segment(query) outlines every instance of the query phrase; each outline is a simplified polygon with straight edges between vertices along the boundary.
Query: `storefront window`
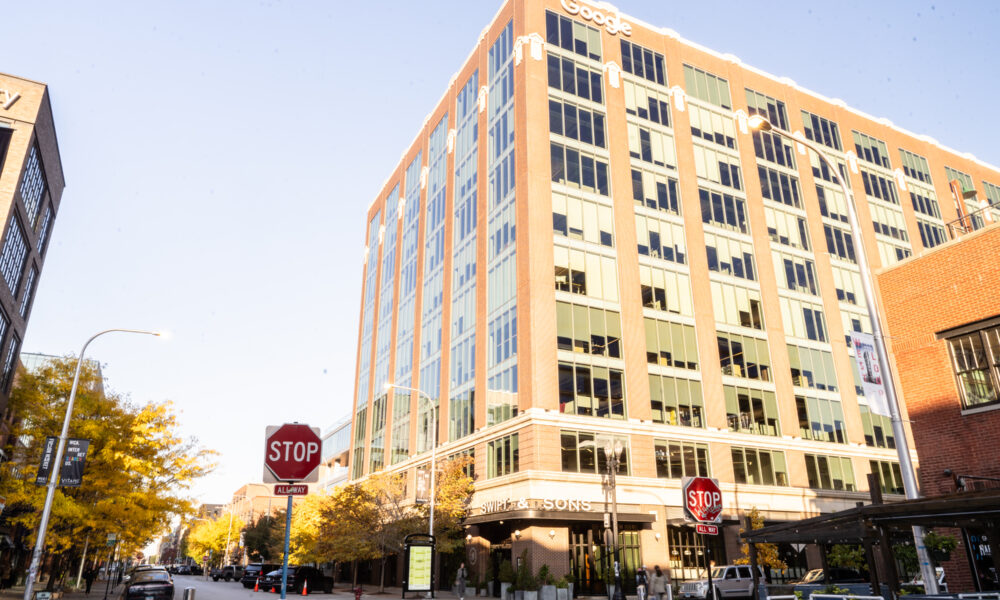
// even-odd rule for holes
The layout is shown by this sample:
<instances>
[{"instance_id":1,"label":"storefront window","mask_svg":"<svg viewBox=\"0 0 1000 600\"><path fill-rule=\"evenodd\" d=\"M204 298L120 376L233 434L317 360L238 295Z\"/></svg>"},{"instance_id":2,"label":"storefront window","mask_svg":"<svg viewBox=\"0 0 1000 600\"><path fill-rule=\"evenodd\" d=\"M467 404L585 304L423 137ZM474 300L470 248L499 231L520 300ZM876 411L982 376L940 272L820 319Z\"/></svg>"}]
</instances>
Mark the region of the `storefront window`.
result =
<instances>
[{"instance_id":1,"label":"storefront window","mask_svg":"<svg viewBox=\"0 0 1000 600\"><path fill-rule=\"evenodd\" d=\"M613 554L611 546L605 543L605 534L609 542L612 537L610 531L605 531L600 525L574 525L570 532L570 551L571 573L576 582L575 593L579 595L607 595L607 584L613 582ZM635 574L637 569L641 564L641 550L639 533L632 525L619 523L619 528L621 577L625 594L632 595L636 594Z\"/></svg>"},{"instance_id":2,"label":"storefront window","mask_svg":"<svg viewBox=\"0 0 1000 600\"><path fill-rule=\"evenodd\" d=\"M727 564L726 554L721 535L713 536L706 536L697 534L694 527L686 526L668 526L668 549L673 580L682 581L699 579L706 576L706 564L713 559L717 565ZM707 548L705 543L707 539Z\"/></svg>"}]
</instances>

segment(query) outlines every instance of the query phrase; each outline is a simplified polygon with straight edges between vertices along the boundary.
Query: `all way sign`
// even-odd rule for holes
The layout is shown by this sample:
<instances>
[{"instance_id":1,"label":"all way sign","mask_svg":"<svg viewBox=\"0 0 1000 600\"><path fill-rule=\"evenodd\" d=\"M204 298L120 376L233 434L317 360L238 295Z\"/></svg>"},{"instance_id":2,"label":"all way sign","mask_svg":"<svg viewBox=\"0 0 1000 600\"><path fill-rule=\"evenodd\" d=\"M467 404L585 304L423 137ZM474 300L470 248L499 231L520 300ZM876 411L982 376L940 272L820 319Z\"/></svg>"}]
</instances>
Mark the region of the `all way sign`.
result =
<instances>
[{"instance_id":1,"label":"all way sign","mask_svg":"<svg viewBox=\"0 0 1000 600\"><path fill-rule=\"evenodd\" d=\"M275 496L303 496L308 494L308 485L293 485L281 484L275 486L274 490Z\"/></svg>"}]
</instances>

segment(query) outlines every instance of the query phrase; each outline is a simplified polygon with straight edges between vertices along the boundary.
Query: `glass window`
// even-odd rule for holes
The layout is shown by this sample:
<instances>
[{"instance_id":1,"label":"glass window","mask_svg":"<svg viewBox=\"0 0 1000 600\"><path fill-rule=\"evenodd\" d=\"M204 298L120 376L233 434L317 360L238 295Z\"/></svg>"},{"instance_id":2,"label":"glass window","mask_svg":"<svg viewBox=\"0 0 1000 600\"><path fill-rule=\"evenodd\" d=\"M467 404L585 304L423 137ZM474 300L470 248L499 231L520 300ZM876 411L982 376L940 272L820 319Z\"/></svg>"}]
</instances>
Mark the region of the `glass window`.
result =
<instances>
[{"instance_id":1,"label":"glass window","mask_svg":"<svg viewBox=\"0 0 1000 600\"><path fill-rule=\"evenodd\" d=\"M724 332L717 332L717 336L722 374L730 376L762 381L771 381L770 363L766 340Z\"/></svg>"},{"instance_id":2,"label":"glass window","mask_svg":"<svg viewBox=\"0 0 1000 600\"><path fill-rule=\"evenodd\" d=\"M851 459L846 457L806 454L805 459L808 479L810 488L833 490L856 491L855 481Z\"/></svg>"},{"instance_id":3,"label":"glass window","mask_svg":"<svg viewBox=\"0 0 1000 600\"><path fill-rule=\"evenodd\" d=\"M763 435L776 436L780 435L780 430L776 397L774 392L723 385L729 430Z\"/></svg>"},{"instance_id":4,"label":"glass window","mask_svg":"<svg viewBox=\"0 0 1000 600\"><path fill-rule=\"evenodd\" d=\"M514 433L488 442L487 447L487 477L492 478L507 475L518 472L519 466L518 434Z\"/></svg>"},{"instance_id":5,"label":"glass window","mask_svg":"<svg viewBox=\"0 0 1000 600\"><path fill-rule=\"evenodd\" d=\"M716 322L760 330L764 329L763 314L760 291L754 289L713 280L710 282Z\"/></svg>"},{"instance_id":6,"label":"glass window","mask_svg":"<svg viewBox=\"0 0 1000 600\"><path fill-rule=\"evenodd\" d=\"M546 40L548 44L573 52L583 57L598 61L601 60L600 32L593 28L550 11L546 11Z\"/></svg>"},{"instance_id":7,"label":"glass window","mask_svg":"<svg viewBox=\"0 0 1000 600\"><path fill-rule=\"evenodd\" d=\"M666 85L666 75L663 55L622 39L621 43L622 61L622 69L626 72L648 80L661 85Z\"/></svg>"},{"instance_id":8,"label":"glass window","mask_svg":"<svg viewBox=\"0 0 1000 600\"><path fill-rule=\"evenodd\" d=\"M805 135L807 139L823 144L838 151L842 151L839 129L836 123L824 118L802 110L802 116L804 127Z\"/></svg>"},{"instance_id":9,"label":"glass window","mask_svg":"<svg viewBox=\"0 0 1000 600\"><path fill-rule=\"evenodd\" d=\"M0 256L0 271L11 293L16 297L18 288L27 258L28 248L25 236L15 213L11 218Z\"/></svg>"},{"instance_id":10,"label":"glass window","mask_svg":"<svg viewBox=\"0 0 1000 600\"><path fill-rule=\"evenodd\" d=\"M708 447L706 444L681 441L656 439L654 443L654 455L656 464L657 476L661 478L670 478L679 479L685 477L711 477Z\"/></svg>"},{"instance_id":11,"label":"glass window","mask_svg":"<svg viewBox=\"0 0 1000 600\"><path fill-rule=\"evenodd\" d=\"M1000 403L1000 325L969 334L948 339L953 368L964 408L973 408Z\"/></svg>"},{"instance_id":12,"label":"glass window","mask_svg":"<svg viewBox=\"0 0 1000 600\"><path fill-rule=\"evenodd\" d=\"M665 269L655 268L639 264L640 288L643 306L657 310L689 316L693 315L693 304L691 294L690 278L686 273Z\"/></svg>"},{"instance_id":13,"label":"glass window","mask_svg":"<svg viewBox=\"0 0 1000 600\"><path fill-rule=\"evenodd\" d=\"M785 456L784 452L754 448L732 447L731 452L736 483L756 485L789 486Z\"/></svg>"},{"instance_id":14,"label":"glass window","mask_svg":"<svg viewBox=\"0 0 1000 600\"><path fill-rule=\"evenodd\" d=\"M47 191L47 184L39 150L37 144L33 144L26 162L19 192L30 226L34 227L41 206ZM2 164L2 153L0 153L0 167Z\"/></svg>"},{"instance_id":15,"label":"glass window","mask_svg":"<svg viewBox=\"0 0 1000 600\"><path fill-rule=\"evenodd\" d=\"M558 367L559 371L560 401L560 411L565 413L619 419L625 419L624 375L622 370L598 366L560 362Z\"/></svg>"},{"instance_id":16,"label":"glass window","mask_svg":"<svg viewBox=\"0 0 1000 600\"><path fill-rule=\"evenodd\" d=\"M567 472L574 472L600 474L607 474L607 456L604 448L610 443L613 448L616 443L621 443L622 449L616 474L621 475L629 475L630 471L629 467L630 457L629 440L627 436L616 436L590 432L562 430L560 434L562 462L562 471Z\"/></svg>"},{"instance_id":17,"label":"glass window","mask_svg":"<svg viewBox=\"0 0 1000 600\"><path fill-rule=\"evenodd\" d=\"M865 161L887 169L891 169L888 151L885 142L857 131L852 131L855 148L858 158Z\"/></svg>"},{"instance_id":18,"label":"glass window","mask_svg":"<svg viewBox=\"0 0 1000 600\"><path fill-rule=\"evenodd\" d=\"M728 81L705 71L689 65L684 65L685 88L688 95L702 101L719 106L728 110L732 109L730 90Z\"/></svg>"}]
</instances>

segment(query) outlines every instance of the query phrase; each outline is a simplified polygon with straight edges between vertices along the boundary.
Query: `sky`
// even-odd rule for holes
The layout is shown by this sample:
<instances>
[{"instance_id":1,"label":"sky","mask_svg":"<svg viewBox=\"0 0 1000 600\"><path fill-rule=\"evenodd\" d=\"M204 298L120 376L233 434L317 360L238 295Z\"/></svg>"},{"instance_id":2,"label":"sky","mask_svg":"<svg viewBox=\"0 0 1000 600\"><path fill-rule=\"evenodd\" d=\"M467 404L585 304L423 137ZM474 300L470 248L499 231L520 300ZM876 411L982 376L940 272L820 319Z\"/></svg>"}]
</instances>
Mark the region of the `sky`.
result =
<instances>
[{"instance_id":1,"label":"sky","mask_svg":"<svg viewBox=\"0 0 1000 600\"><path fill-rule=\"evenodd\" d=\"M41 0L0 5L4 27L0 71L49 84L66 184L22 350L59 355L75 353L92 333L111 327L167 329L170 340L123 334L107 335L92 344L87 355L102 362L109 387L138 403L171 401L179 415L181 433L218 452L218 468L189 491L200 502L226 502L241 484L261 480L265 426L296 421L324 428L351 412L356 357L366 210L501 3L496 0L373 1L54 2ZM990 1L758 2L623 0L616 5L625 13L772 73L996 165L1000 165L1000 129L997 112L1000 3Z\"/></svg>"}]
</instances>

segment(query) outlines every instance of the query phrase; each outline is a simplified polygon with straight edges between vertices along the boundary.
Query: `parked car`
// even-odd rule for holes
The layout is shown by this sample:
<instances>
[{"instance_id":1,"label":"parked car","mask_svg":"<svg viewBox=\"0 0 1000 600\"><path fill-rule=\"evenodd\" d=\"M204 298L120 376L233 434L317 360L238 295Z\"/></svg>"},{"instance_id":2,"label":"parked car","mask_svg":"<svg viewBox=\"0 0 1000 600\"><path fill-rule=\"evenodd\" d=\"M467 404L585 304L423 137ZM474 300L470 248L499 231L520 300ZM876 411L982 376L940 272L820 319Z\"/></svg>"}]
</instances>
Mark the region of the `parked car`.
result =
<instances>
[{"instance_id":1,"label":"parked car","mask_svg":"<svg viewBox=\"0 0 1000 600\"><path fill-rule=\"evenodd\" d=\"M727 565L714 567L711 573L714 592L713 600L720 600L728 598L753 598L753 581L751 567L746 565ZM678 597L683 598L708 598L708 579L683 583L680 587ZM765 581L763 571L759 570L759 578L761 582Z\"/></svg>"},{"instance_id":2,"label":"parked car","mask_svg":"<svg viewBox=\"0 0 1000 600\"><path fill-rule=\"evenodd\" d=\"M837 567L829 567L828 571L829 575L828 582L832 584L839 583L863 583L868 582L868 578L860 571L853 569ZM796 584L823 584L827 582L824 577L824 573L823 569L811 569L801 580L791 583Z\"/></svg>"},{"instance_id":3,"label":"parked car","mask_svg":"<svg viewBox=\"0 0 1000 600\"><path fill-rule=\"evenodd\" d=\"M180 575L192 575L192 570L189 565L177 565L175 570L175 574Z\"/></svg>"},{"instance_id":4,"label":"parked car","mask_svg":"<svg viewBox=\"0 0 1000 600\"><path fill-rule=\"evenodd\" d=\"M210 575L214 581L218 581L220 579L227 581L235 580L239 581L243 573L243 567L240 565L226 565L228 566L214 568L210 571Z\"/></svg>"},{"instance_id":5,"label":"parked car","mask_svg":"<svg viewBox=\"0 0 1000 600\"><path fill-rule=\"evenodd\" d=\"M174 585L170 574L161 569L152 569L137 572L125 585L122 595L122 600L174 600Z\"/></svg>"},{"instance_id":6,"label":"parked car","mask_svg":"<svg viewBox=\"0 0 1000 600\"><path fill-rule=\"evenodd\" d=\"M127 572L126 573L123 579L123 583L128 583L136 574L147 571L166 571L163 567L146 564L142 564L134 567Z\"/></svg>"},{"instance_id":7,"label":"parked car","mask_svg":"<svg viewBox=\"0 0 1000 600\"><path fill-rule=\"evenodd\" d=\"M282 565L269 563L251 563L245 566L240 581L245 588L253 588L257 582L258 578L263 579L266 574L276 569L280 569Z\"/></svg>"},{"instance_id":8,"label":"parked car","mask_svg":"<svg viewBox=\"0 0 1000 600\"><path fill-rule=\"evenodd\" d=\"M332 590L332 578L327 578L317 567L305 566L288 566L287 589L288 593L300 594L302 590L302 585L307 582L309 591L322 591L328 593ZM278 569L268 572L261 582L262 589L280 591L282 576L282 569Z\"/></svg>"},{"instance_id":9,"label":"parked car","mask_svg":"<svg viewBox=\"0 0 1000 600\"><path fill-rule=\"evenodd\" d=\"M190 565L190 570L192 575L199 575L197 576L203 575L204 571L201 565L197 564Z\"/></svg>"}]
</instances>

